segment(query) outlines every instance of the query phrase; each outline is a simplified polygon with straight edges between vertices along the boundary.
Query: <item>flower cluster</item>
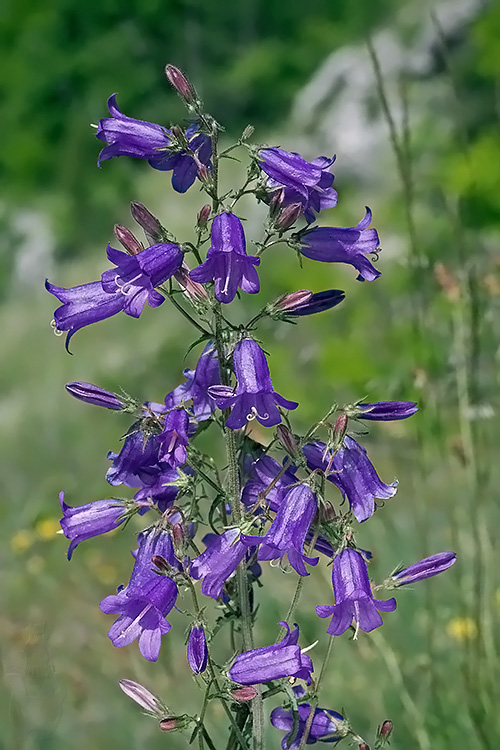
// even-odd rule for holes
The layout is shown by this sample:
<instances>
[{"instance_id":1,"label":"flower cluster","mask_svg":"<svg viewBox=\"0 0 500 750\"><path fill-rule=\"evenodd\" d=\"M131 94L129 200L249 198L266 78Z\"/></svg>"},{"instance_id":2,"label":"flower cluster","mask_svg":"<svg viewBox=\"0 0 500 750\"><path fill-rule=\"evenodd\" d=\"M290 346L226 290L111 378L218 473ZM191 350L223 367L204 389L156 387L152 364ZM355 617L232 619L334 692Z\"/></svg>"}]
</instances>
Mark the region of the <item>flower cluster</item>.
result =
<instances>
[{"instance_id":1,"label":"flower cluster","mask_svg":"<svg viewBox=\"0 0 500 750\"><path fill-rule=\"evenodd\" d=\"M265 579L263 566L267 561L304 579L322 559L332 570L333 603L316 605L318 618L329 618L329 636L371 631L383 625L380 613L396 609L395 598L376 598L367 567L372 554L357 545L357 525L368 521L398 490L398 481L382 481L365 450L352 436L352 427L358 420L385 422L410 418L419 408L411 401L360 402L333 407L305 432L295 432L290 421L299 404L282 396L273 385L268 357L258 338L258 324L264 317L285 323L335 308L345 297L343 290L296 290L264 304L256 317L236 324L227 319L225 309L240 293L260 293L259 269L270 247L278 242L312 260L353 265L360 281L375 281L381 274L368 257L378 258L379 236L371 225L371 211L353 228L311 225L338 203L331 170L335 159L322 156L310 161L280 148L249 145L247 131L232 148L247 148L251 161L244 186L220 196L218 186L218 125L206 112L194 88L177 68L167 65L167 76L197 121L184 130L178 124L168 128L122 115L113 96L107 101L111 117L100 120L96 137L106 144L99 156L99 164L118 155L144 159L155 169L173 171L172 187L182 194L197 180L211 202L199 211L195 225L196 242L178 242L142 204L132 203L132 215L145 232L145 247L127 227L114 227L124 251L108 246L106 255L114 267L103 272L100 280L67 289L46 282L47 289L63 304L54 311L55 332L67 332L66 347L76 330L121 312L138 319L147 303L156 309L168 298L196 329L196 343L205 343L193 369L184 370L184 380L160 401L145 401L79 381L67 384L67 391L77 400L130 415L120 452L108 452L107 483L132 496L101 499L71 508L60 493L62 531L69 541L68 558L82 541L110 532L131 519L136 526L145 515L149 524L139 532L130 580L100 602L101 611L117 616L108 633L114 647L126 646L137 640L141 654L150 662L158 659L163 638L173 627L167 619L180 596L187 597L178 610L186 619L187 665L207 686L203 715L210 700L221 700L231 717L226 701L230 694L237 716L230 743L233 748L250 716L256 733L262 732L261 684L284 694L284 706L271 711L271 725L286 732L281 747L294 749L317 742L336 742L348 735L364 744L339 712L318 707L311 657L299 645L299 626L281 620L282 636L276 643L254 647L255 590ZM123 680L121 689L158 719L164 732L193 723L196 732L206 733L201 717L171 716L163 703L136 682ZM394 570L378 588L393 589L439 574L455 562L455 553L445 552ZM248 192L269 206L264 241L254 241L251 255L237 201ZM219 468L198 437L207 430L225 441L227 461ZM211 657L210 643L223 628L231 628L225 667ZM219 616L212 624L208 600L217 600ZM265 428L277 428L262 442L255 421ZM308 688L290 688L289 681L303 680ZM207 599L200 606L197 590Z\"/></svg>"}]
</instances>

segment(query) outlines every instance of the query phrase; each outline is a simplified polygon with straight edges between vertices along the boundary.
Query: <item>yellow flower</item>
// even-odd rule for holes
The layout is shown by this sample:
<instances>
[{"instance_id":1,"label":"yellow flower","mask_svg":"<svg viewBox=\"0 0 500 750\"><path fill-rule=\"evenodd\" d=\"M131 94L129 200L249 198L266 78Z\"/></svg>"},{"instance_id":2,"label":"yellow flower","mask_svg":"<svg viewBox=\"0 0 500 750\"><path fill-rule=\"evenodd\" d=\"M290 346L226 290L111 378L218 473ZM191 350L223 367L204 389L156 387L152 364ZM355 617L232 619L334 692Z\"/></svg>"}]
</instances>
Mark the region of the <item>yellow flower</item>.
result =
<instances>
[{"instance_id":1,"label":"yellow flower","mask_svg":"<svg viewBox=\"0 0 500 750\"><path fill-rule=\"evenodd\" d=\"M447 632L450 637L458 641L471 640L477 636L478 629L475 620L469 617L457 617L449 621L447 628Z\"/></svg>"}]
</instances>

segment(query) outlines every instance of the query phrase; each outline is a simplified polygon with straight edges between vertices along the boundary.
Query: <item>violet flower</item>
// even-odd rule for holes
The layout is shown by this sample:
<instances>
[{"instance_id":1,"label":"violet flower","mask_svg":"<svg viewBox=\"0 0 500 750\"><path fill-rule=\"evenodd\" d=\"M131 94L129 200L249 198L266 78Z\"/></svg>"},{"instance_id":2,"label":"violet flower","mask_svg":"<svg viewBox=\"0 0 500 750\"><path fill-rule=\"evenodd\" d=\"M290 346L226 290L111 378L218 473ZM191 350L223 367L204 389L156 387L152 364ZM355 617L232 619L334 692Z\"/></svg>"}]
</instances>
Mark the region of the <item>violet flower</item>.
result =
<instances>
[{"instance_id":1,"label":"violet flower","mask_svg":"<svg viewBox=\"0 0 500 750\"><path fill-rule=\"evenodd\" d=\"M165 401L166 408L171 408L185 401L192 399L193 403L192 408L197 422L206 421L216 409L216 402L209 392L210 386L220 384L220 369L216 351L213 343L209 342L203 351L194 370L186 369L183 373L187 380L166 396Z\"/></svg>"},{"instance_id":2,"label":"violet flower","mask_svg":"<svg viewBox=\"0 0 500 750\"><path fill-rule=\"evenodd\" d=\"M215 281L215 295L218 301L224 303L230 303L234 298L239 287L245 292L252 294L258 293L260 284L257 272L254 266L260 265L260 257L246 255L244 230L240 220L233 214L225 212L216 216L213 221L211 231L211 245L207 253L207 260L189 273L192 280L201 283Z\"/></svg>"},{"instance_id":3,"label":"violet flower","mask_svg":"<svg viewBox=\"0 0 500 750\"><path fill-rule=\"evenodd\" d=\"M358 521L362 522L372 516L375 510L375 498L387 499L396 495L398 484L397 479L391 484L386 484L382 482L367 455L366 450L347 434L344 438L343 446L332 458L329 452L325 453L326 447L324 443L318 441L304 446L303 451L310 469L320 469L325 472L327 479L337 486L345 499L347 497L351 510Z\"/></svg>"},{"instance_id":4,"label":"violet flower","mask_svg":"<svg viewBox=\"0 0 500 750\"><path fill-rule=\"evenodd\" d=\"M378 278L381 274L366 257L368 253L376 253L379 247L379 239L377 231L373 228L368 228L372 218L371 210L366 206L366 214L356 227L348 228L324 227L317 227L307 231L301 235L300 240L301 246L300 251L305 257L324 262L334 262L350 264L358 271L357 280L365 280L372 281Z\"/></svg>"},{"instance_id":5,"label":"violet flower","mask_svg":"<svg viewBox=\"0 0 500 750\"><path fill-rule=\"evenodd\" d=\"M259 345L252 338L245 338L236 345L233 355L233 365L237 380L236 390L229 386L214 386L209 389L209 393L215 398L217 405L220 409L233 408L226 424L228 428L237 429L242 427L249 421L256 419L264 426L272 426L277 424L282 420L277 405L287 409L295 409L299 403L284 399L281 395L274 391L265 354Z\"/></svg>"},{"instance_id":6,"label":"violet flower","mask_svg":"<svg viewBox=\"0 0 500 750\"><path fill-rule=\"evenodd\" d=\"M65 387L69 394L75 398L89 404L95 405L114 410L122 410L126 408L124 402L115 394L90 383L75 381L66 384Z\"/></svg>"},{"instance_id":7,"label":"violet flower","mask_svg":"<svg viewBox=\"0 0 500 750\"><path fill-rule=\"evenodd\" d=\"M276 728L286 732L281 742L282 750L298 750L306 727L311 707L310 703L305 702L298 705L298 725L292 741L290 741L294 725L294 716L292 711L279 707L275 708L271 713L270 718L271 724ZM316 708L306 744L314 744L319 741L330 742L336 742L346 736L343 731L344 723L343 715L330 709ZM296 686L291 689L299 700L305 693L303 686Z\"/></svg>"},{"instance_id":8,"label":"violet flower","mask_svg":"<svg viewBox=\"0 0 500 750\"><path fill-rule=\"evenodd\" d=\"M160 443L159 436L147 436L140 430L136 430L126 437L120 453L108 452L108 458L113 462L106 475L107 481L113 486L124 484L132 487L141 485L145 474L152 476L159 472L157 468Z\"/></svg>"},{"instance_id":9,"label":"violet flower","mask_svg":"<svg viewBox=\"0 0 500 750\"><path fill-rule=\"evenodd\" d=\"M153 168L164 171L173 170L172 185L177 192L184 193L193 183L198 173L200 163L211 169L212 146L209 136L198 132L198 125L191 125L185 132L190 152L196 154L196 160L188 153L184 151L172 150L173 142L171 131L157 124L128 117L119 110L116 104L116 93L108 98L108 107L111 117L100 120L96 134L98 139L108 144L100 152L98 162L99 168L104 160L119 156L127 156L147 160Z\"/></svg>"},{"instance_id":10,"label":"violet flower","mask_svg":"<svg viewBox=\"0 0 500 750\"><path fill-rule=\"evenodd\" d=\"M302 553L306 537L317 510L318 503L309 486L305 484L300 484L288 490L281 501L275 517L269 529L264 536L241 535L241 540L248 544L259 545L257 560L265 560L282 559L286 553L290 564L301 577L309 574L304 564L304 560L311 565L316 565L319 558L309 558Z\"/></svg>"},{"instance_id":11,"label":"violet flower","mask_svg":"<svg viewBox=\"0 0 500 750\"><path fill-rule=\"evenodd\" d=\"M246 555L248 548L240 539L240 529L232 528L219 535L207 535L204 540L207 545L206 550L193 560L190 567L190 576L196 580L202 579L201 590L204 595L216 599L220 596L225 582L229 577L233 575L238 565Z\"/></svg>"},{"instance_id":12,"label":"violet flower","mask_svg":"<svg viewBox=\"0 0 500 750\"><path fill-rule=\"evenodd\" d=\"M338 197L336 192L332 187L334 176L329 170L335 159L321 156L311 162L307 162L298 153L285 151L279 148L269 148L259 150L259 163L261 168L269 177L268 186L272 188L282 187L283 195L282 206L287 206L293 204L300 204L305 217L308 223L313 222L315 217L314 212L318 213L322 209L334 207L337 203Z\"/></svg>"},{"instance_id":13,"label":"violet flower","mask_svg":"<svg viewBox=\"0 0 500 750\"><path fill-rule=\"evenodd\" d=\"M403 569L396 570L389 580L391 586L397 587L417 582L436 575L444 571L456 562L456 554L453 552L442 552L419 561Z\"/></svg>"},{"instance_id":14,"label":"violet flower","mask_svg":"<svg viewBox=\"0 0 500 750\"><path fill-rule=\"evenodd\" d=\"M280 506L284 497L289 489L293 484L297 483L298 480L293 471L294 466L290 465L279 479L275 481L276 477L282 469L281 465L269 455L264 455L256 460L251 468L249 480L245 484L242 491L241 501L247 509L260 503L259 495L268 489L274 481L273 485L266 494L264 502L269 509L276 512Z\"/></svg>"},{"instance_id":15,"label":"violet flower","mask_svg":"<svg viewBox=\"0 0 500 750\"><path fill-rule=\"evenodd\" d=\"M331 606L320 605L315 608L319 618L333 617L327 630L328 634L337 636L343 634L350 626L354 618L356 630L360 629L365 632L369 632L383 624L379 611L390 612L396 609L396 600L392 598L388 600L378 600L373 598L367 570L367 565L362 555L352 548L347 548L334 558L332 566L332 580L335 599L335 604Z\"/></svg>"},{"instance_id":16,"label":"violet flower","mask_svg":"<svg viewBox=\"0 0 500 750\"><path fill-rule=\"evenodd\" d=\"M191 630L189 636L187 652L188 661L192 671L196 674L202 673L206 670L208 655L206 639L203 627L200 625L194 625Z\"/></svg>"},{"instance_id":17,"label":"violet flower","mask_svg":"<svg viewBox=\"0 0 500 750\"><path fill-rule=\"evenodd\" d=\"M67 556L68 560L71 559L74 549L83 541L108 532L118 527L125 519L126 506L123 501L115 499L108 499L96 501L79 506L71 507L64 502L64 490L58 494L63 516L60 522L63 533L70 541Z\"/></svg>"},{"instance_id":18,"label":"violet flower","mask_svg":"<svg viewBox=\"0 0 500 750\"><path fill-rule=\"evenodd\" d=\"M356 418L361 419L377 421L391 421L408 418L418 411L418 407L415 402L401 401L391 401L389 402L363 403L356 404L354 408L356 412L355 414Z\"/></svg>"},{"instance_id":19,"label":"violet flower","mask_svg":"<svg viewBox=\"0 0 500 750\"><path fill-rule=\"evenodd\" d=\"M308 300L291 307L286 310L286 315L294 317L304 316L314 314L328 310L341 303L345 298L345 293L340 290L326 290L312 294Z\"/></svg>"},{"instance_id":20,"label":"violet flower","mask_svg":"<svg viewBox=\"0 0 500 750\"><path fill-rule=\"evenodd\" d=\"M127 646L137 638L142 657L150 661L156 661L159 654L162 636L169 632L171 625L165 618L174 606L177 595L177 586L171 578L159 575L152 570L152 556L159 555L170 561L173 555L171 538L166 531L159 531L153 528L141 534L133 571L128 586L119 588L117 594L106 597L100 604L100 609L107 614L116 614L120 615L110 629L108 634L115 647Z\"/></svg>"},{"instance_id":21,"label":"violet flower","mask_svg":"<svg viewBox=\"0 0 500 750\"><path fill-rule=\"evenodd\" d=\"M311 680L311 674L313 667L310 657L302 653L297 643L299 635L299 629L297 624L292 632L285 621L279 622L287 631L285 637L278 643L266 647L253 649L239 654L228 671L228 676L233 682L245 685L265 683L272 680L288 677L294 677L305 680L309 684Z\"/></svg>"},{"instance_id":22,"label":"violet flower","mask_svg":"<svg viewBox=\"0 0 500 750\"><path fill-rule=\"evenodd\" d=\"M189 418L187 412L183 409L174 409L167 414L164 429L160 435L159 462L165 462L173 468L186 463L188 440Z\"/></svg>"}]
</instances>

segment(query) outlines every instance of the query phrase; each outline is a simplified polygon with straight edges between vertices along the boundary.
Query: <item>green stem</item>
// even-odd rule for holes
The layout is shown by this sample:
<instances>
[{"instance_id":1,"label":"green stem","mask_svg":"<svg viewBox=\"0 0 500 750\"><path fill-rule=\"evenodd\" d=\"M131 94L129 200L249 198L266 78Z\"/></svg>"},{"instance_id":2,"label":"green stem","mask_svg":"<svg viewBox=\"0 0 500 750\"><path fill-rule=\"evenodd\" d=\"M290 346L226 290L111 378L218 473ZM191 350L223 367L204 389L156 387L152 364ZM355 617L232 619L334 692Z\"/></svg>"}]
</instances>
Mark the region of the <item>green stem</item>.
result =
<instances>
[{"instance_id":1,"label":"green stem","mask_svg":"<svg viewBox=\"0 0 500 750\"><path fill-rule=\"evenodd\" d=\"M326 670L333 645L334 638L330 636L328 643L327 650L324 658L319 676L315 686L315 695L310 702L311 706L306 724L299 748L297 750L304 750L311 728L314 718L315 711L318 705L319 699L319 692Z\"/></svg>"}]
</instances>

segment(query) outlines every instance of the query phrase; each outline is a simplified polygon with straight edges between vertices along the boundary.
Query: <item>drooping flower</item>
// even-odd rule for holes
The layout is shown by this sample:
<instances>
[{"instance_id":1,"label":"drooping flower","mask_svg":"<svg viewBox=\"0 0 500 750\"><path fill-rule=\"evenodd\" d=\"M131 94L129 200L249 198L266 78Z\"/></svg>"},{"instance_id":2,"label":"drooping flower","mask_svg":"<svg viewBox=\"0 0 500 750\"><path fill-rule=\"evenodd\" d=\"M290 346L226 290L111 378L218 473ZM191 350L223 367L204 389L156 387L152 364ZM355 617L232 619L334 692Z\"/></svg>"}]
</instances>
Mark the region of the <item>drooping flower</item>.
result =
<instances>
[{"instance_id":1,"label":"drooping flower","mask_svg":"<svg viewBox=\"0 0 500 750\"><path fill-rule=\"evenodd\" d=\"M98 139L108 144L99 152L98 167L104 160L119 156L126 156L148 160L153 168L164 171L173 170L172 185L177 192L184 193L193 183L197 176L200 164L211 167L212 146L209 136L199 132L196 124L190 126L186 131L185 136L191 153L175 148L171 131L157 124L128 117L119 110L116 104L116 93L108 98L108 107L111 117L100 119L96 134ZM191 154L196 154L195 160Z\"/></svg>"},{"instance_id":2,"label":"drooping flower","mask_svg":"<svg viewBox=\"0 0 500 750\"><path fill-rule=\"evenodd\" d=\"M359 522L365 521L375 512L375 498L387 499L396 495L398 484L397 479L391 484L386 484L382 482L368 457L365 449L349 436L345 435L342 448L332 457L330 452L326 451L326 447L324 443L318 441L304 446L303 451L310 469L319 469L325 472L327 479L337 486L343 496L347 498L354 515Z\"/></svg>"},{"instance_id":3,"label":"drooping flower","mask_svg":"<svg viewBox=\"0 0 500 750\"><path fill-rule=\"evenodd\" d=\"M234 572L247 553L248 546L239 540L240 532L239 528L232 528L219 535L210 534L203 539L207 545L206 550L193 560L190 567L190 576L196 580L202 579L201 590L204 595L216 599L220 596L225 582Z\"/></svg>"},{"instance_id":4,"label":"drooping flower","mask_svg":"<svg viewBox=\"0 0 500 750\"><path fill-rule=\"evenodd\" d=\"M234 298L239 287L246 293L254 294L260 290L260 283L255 266L260 265L260 257L247 255L243 227L240 220L235 215L228 212L223 212L214 218L211 230L211 245L207 253L206 261L190 272L190 276L195 282L204 283L215 281L215 295L218 301L224 303L230 303Z\"/></svg>"},{"instance_id":5,"label":"drooping flower","mask_svg":"<svg viewBox=\"0 0 500 750\"><path fill-rule=\"evenodd\" d=\"M259 161L261 169L269 176L268 187L273 188L282 188L283 194L281 206L287 206L293 204L300 204L305 217L308 223L314 221L315 216L314 212L318 213L322 209L334 207L337 203L338 197L336 192L332 187L334 176L329 170L335 159L321 156L311 162L306 161L298 153L285 151L279 148L269 148L259 150Z\"/></svg>"},{"instance_id":6,"label":"drooping flower","mask_svg":"<svg viewBox=\"0 0 500 750\"><path fill-rule=\"evenodd\" d=\"M123 310L132 317L139 317L146 302L152 307L160 306L164 298L154 288L172 276L182 262L182 253L179 247L171 243L159 243L131 256L108 246L107 254L109 259L119 267L102 273L102 280L70 288L57 287L46 280L45 285L48 291L63 303L54 313L54 322L56 331L67 331L66 348L75 332L86 326L103 320L114 315Z\"/></svg>"},{"instance_id":7,"label":"drooping flower","mask_svg":"<svg viewBox=\"0 0 500 750\"><path fill-rule=\"evenodd\" d=\"M289 677L295 677L310 682L313 665L310 657L302 653L297 643L299 635L299 629L297 624L292 632L285 621L279 622L288 632L279 643L265 647L253 649L239 654L228 671L229 678L234 682L244 685L260 684L271 680Z\"/></svg>"},{"instance_id":8,"label":"drooping flower","mask_svg":"<svg viewBox=\"0 0 500 750\"><path fill-rule=\"evenodd\" d=\"M456 554L453 552L442 552L424 559L405 568L396 570L388 581L392 586L397 587L417 582L436 575L444 571L456 562Z\"/></svg>"},{"instance_id":9,"label":"drooping flower","mask_svg":"<svg viewBox=\"0 0 500 750\"><path fill-rule=\"evenodd\" d=\"M257 557L258 560L265 560L282 559L286 553L290 564L299 575L306 576L308 572L305 566L304 561L312 565L317 565L318 558L310 558L302 554L306 537L317 510L318 504L315 496L308 485L300 484L288 490L281 501L275 517L267 533L263 537L246 535L242 535L241 539L246 543L255 545L260 544Z\"/></svg>"},{"instance_id":10,"label":"drooping flower","mask_svg":"<svg viewBox=\"0 0 500 750\"><path fill-rule=\"evenodd\" d=\"M130 255L122 251L114 249L108 244L107 251L107 258L118 267L108 270L102 274L101 281L103 289L110 294L121 293L125 298L123 309L125 313L133 317L138 318L142 312L147 301L150 307L157 307L163 303L164 298L155 288L162 284L175 273L182 263L182 252L178 246L172 243L158 243L135 255Z\"/></svg>"},{"instance_id":11,"label":"drooping flower","mask_svg":"<svg viewBox=\"0 0 500 750\"><path fill-rule=\"evenodd\" d=\"M74 550L81 542L110 531L118 527L125 519L126 506L123 501L115 499L108 499L96 501L79 506L71 507L64 502L64 490L58 494L63 516L60 522L63 533L70 541L67 556L70 561Z\"/></svg>"},{"instance_id":12,"label":"drooping flower","mask_svg":"<svg viewBox=\"0 0 500 750\"><path fill-rule=\"evenodd\" d=\"M107 614L116 614L120 615L110 629L108 634L115 647L129 646L137 637L140 651L144 658L150 661L156 661L159 654L162 636L169 632L171 625L165 618L174 606L177 595L177 586L171 578L159 575L152 570L152 556L159 555L168 560L172 558L173 553L172 542L168 533L152 528L140 535L139 545L131 578L127 586L119 588L118 593L107 597L100 602L100 609Z\"/></svg>"},{"instance_id":13,"label":"drooping flower","mask_svg":"<svg viewBox=\"0 0 500 750\"><path fill-rule=\"evenodd\" d=\"M140 430L136 430L126 437L120 453L108 452L108 457L112 462L112 466L107 470L106 478L109 483L114 486L121 484L132 486L141 486L145 473L153 477L157 473L158 457L160 443L158 435L147 436Z\"/></svg>"},{"instance_id":14,"label":"drooping flower","mask_svg":"<svg viewBox=\"0 0 500 750\"><path fill-rule=\"evenodd\" d=\"M124 402L115 394L90 383L75 381L65 384L66 391L75 398L89 404L96 405L113 410L123 410L125 406Z\"/></svg>"},{"instance_id":15,"label":"drooping flower","mask_svg":"<svg viewBox=\"0 0 500 750\"><path fill-rule=\"evenodd\" d=\"M257 419L263 426L272 426L277 424L282 420L277 405L287 409L295 409L299 404L285 399L273 389L266 357L260 346L252 338L245 338L236 345L233 355L233 365L237 380L236 389L226 386L214 386L209 389L210 394L215 398L217 405L220 409L233 408L226 424L228 428L238 429L244 426L248 420Z\"/></svg>"},{"instance_id":16,"label":"drooping flower","mask_svg":"<svg viewBox=\"0 0 500 750\"><path fill-rule=\"evenodd\" d=\"M347 548L334 558L332 566L332 580L335 599L335 604L331 606L320 605L315 608L319 617L324 618L333 616L327 631L331 635L340 635L346 631L354 620L356 630L360 629L365 632L369 632L383 624L379 611L390 612L396 610L396 600L392 598L388 600L380 600L374 599L371 588L366 563L362 555L352 548Z\"/></svg>"},{"instance_id":17,"label":"drooping flower","mask_svg":"<svg viewBox=\"0 0 500 750\"><path fill-rule=\"evenodd\" d=\"M358 271L357 280L365 280L372 281L378 278L381 274L366 257L370 253L376 253L379 248L379 239L377 231L373 228L369 228L372 217L371 210L367 206L365 216L356 227L348 228L326 227L316 227L302 234L300 240L301 246L300 251L305 257L323 262L334 262L350 264Z\"/></svg>"},{"instance_id":18,"label":"drooping flower","mask_svg":"<svg viewBox=\"0 0 500 750\"><path fill-rule=\"evenodd\" d=\"M418 407L415 402L401 401L392 401L390 402L362 403L356 404L353 408L356 418L360 419L376 421L391 421L408 418L418 411Z\"/></svg>"},{"instance_id":19,"label":"drooping flower","mask_svg":"<svg viewBox=\"0 0 500 750\"><path fill-rule=\"evenodd\" d=\"M298 317L314 314L325 311L341 303L345 298L345 293L340 290L326 290L316 293L310 293L309 299L298 299L294 304L293 297L293 293L281 301L281 308L285 316ZM278 306L280 302L274 304Z\"/></svg>"},{"instance_id":20,"label":"drooping flower","mask_svg":"<svg viewBox=\"0 0 500 750\"><path fill-rule=\"evenodd\" d=\"M213 343L209 342L203 351L194 370L186 369L183 373L187 380L166 396L165 401L166 408L171 408L183 402L192 399L193 403L192 408L194 415L199 422L208 420L217 407L214 399L209 392L210 386L220 384L220 371L218 357Z\"/></svg>"},{"instance_id":21,"label":"drooping flower","mask_svg":"<svg viewBox=\"0 0 500 750\"><path fill-rule=\"evenodd\" d=\"M268 455L264 455L257 459L251 467L249 480L245 484L242 491L241 500L245 507L250 508L260 503L259 494L266 492L264 503L271 510L276 512L289 488L298 481L291 466L276 480L277 476L283 468L275 459Z\"/></svg>"},{"instance_id":22,"label":"drooping flower","mask_svg":"<svg viewBox=\"0 0 500 750\"><path fill-rule=\"evenodd\" d=\"M290 741L294 726L294 719L293 712L280 707L275 708L271 713L270 718L271 724L276 728L286 732L281 742L282 750L298 750L301 743L310 713L311 705L306 702L298 705L298 725L292 741ZM336 742L345 736L345 724L342 714L329 709L316 708L306 744L314 744L319 741L330 742ZM305 693L303 686L296 686L292 688L297 699L301 698Z\"/></svg>"},{"instance_id":23,"label":"drooping flower","mask_svg":"<svg viewBox=\"0 0 500 750\"><path fill-rule=\"evenodd\" d=\"M169 713L167 708L159 698L153 694L141 684L131 680L125 679L119 680L119 685L123 692L135 702L143 708L148 714L160 719L166 717Z\"/></svg>"},{"instance_id":24,"label":"drooping flower","mask_svg":"<svg viewBox=\"0 0 500 750\"><path fill-rule=\"evenodd\" d=\"M185 409L174 409L167 414L163 431L159 437L160 442L159 453L159 461L167 463L173 468L186 463L188 440L189 417Z\"/></svg>"},{"instance_id":25,"label":"drooping flower","mask_svg":"<svg viewBox=\"0 0 500 750\"><path fill-rule=\"evenodd\" d=\"M188 661L192 671L196 674L202 673L206 670L208 656L206 639L203 627L200 625L194 625L191 629L189 636L187 653Z\"/></svg>"}]
</instances>

